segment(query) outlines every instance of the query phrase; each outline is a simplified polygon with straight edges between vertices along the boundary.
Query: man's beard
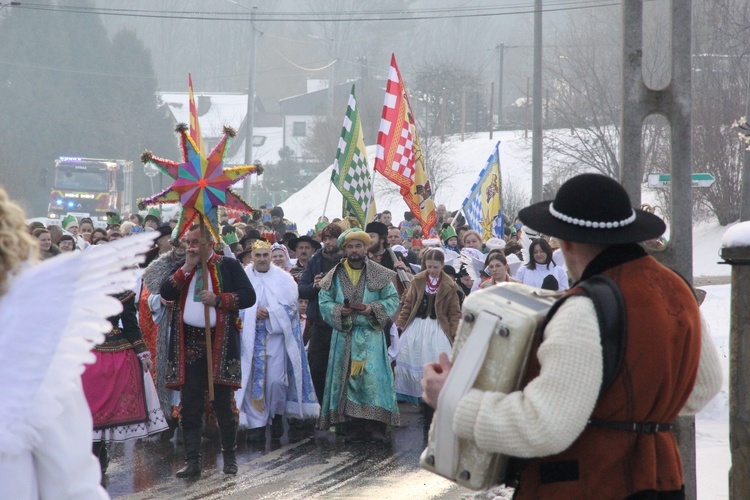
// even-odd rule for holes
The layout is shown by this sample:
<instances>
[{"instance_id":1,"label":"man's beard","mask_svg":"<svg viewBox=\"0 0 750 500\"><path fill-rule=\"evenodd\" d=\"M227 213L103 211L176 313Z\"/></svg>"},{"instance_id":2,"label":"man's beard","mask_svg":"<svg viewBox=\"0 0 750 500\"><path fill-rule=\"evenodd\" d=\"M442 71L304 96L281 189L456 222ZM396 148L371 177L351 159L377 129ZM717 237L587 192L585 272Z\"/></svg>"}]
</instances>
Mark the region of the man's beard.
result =
<instances>
[{"instance_id":1,"label":"man's beard","mask_svg":"<svg viewBox=\"0 0 750 500\"><path fill-rule=\"evenodd\" d=\"M347 256L347 261L358 263L363 261L364 259L364 255L354 254L352 255Z\"/></svg>"},{"instance_id":2,"label":"man's beard","mask_svg":"<svg viewBox=\"0 0 750 500\"><path fill-rule=\"evenodd\" d=\"M380 253L383 249L383 245L381 241L379 241L379 242L368 247L368 252L371 253L375 254Z\"/></svg>"}]
</instances>

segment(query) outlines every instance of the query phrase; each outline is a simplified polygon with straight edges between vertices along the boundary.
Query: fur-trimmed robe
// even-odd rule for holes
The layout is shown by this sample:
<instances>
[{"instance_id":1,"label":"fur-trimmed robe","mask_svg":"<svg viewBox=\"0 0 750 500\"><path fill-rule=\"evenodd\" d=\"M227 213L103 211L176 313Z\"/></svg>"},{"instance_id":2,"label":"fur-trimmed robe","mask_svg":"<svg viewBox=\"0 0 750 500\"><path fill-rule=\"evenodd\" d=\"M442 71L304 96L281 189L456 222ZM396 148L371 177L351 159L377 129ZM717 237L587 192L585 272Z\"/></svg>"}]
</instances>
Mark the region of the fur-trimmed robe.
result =
<instances>
[{"instance_id":1,"label":"fur-trimmed robe","mask_svg":"<svg viewBox=\"0 0 750 500\"><path fill-rule=\"evenodd\" d=\"M172 407L178 400L174 395L173 391L165 387L166 379L169 335L172 306L161 303L161 296L159 292L163 283L172 276L173 269L180 259L173 250L157 258L145 269L142 280L143 286L140 299L139 309L140 313L139 322L144 322L144 307L148 311L150 319L157 325L157 331L154 339L145 339L153 358L156 376L156 388L162 410L169 419L172 415Z\"/></svg>"},{"instance_id":2,"label":"fur-trimmed robe","mask_svg":"<svg viewBox=\"0 0 750 500\"><path fill-rule=\"evenodd\" d=\"M214 384L240 388L242 383L240 360L239 310L251 307L255 302L255 293L241 264L235 259L213 255L209 258L208 269L214 293L218 295L220 302L216 312L216 324L213 339L213 368ZM184 261L180 261L175 266L172 276L163 283L160 291L163 298L173 302L170 332L166 387L179 390L185 381L185 341L183 315L191 278L193 279L195 271L186 277L181 268Z\"/></svg>"},{"instance_id":3,"label":"fur-trimmed robe","mask_svg":"<svg viewBox=\"0 0 750 500\"><path fill-rule=\"evenodd\" d=\"M370 260L366 260L357 284L353 286L343 263L338 264L320 282L319 304L321 316L333 329L325 388L318 428L324 430L331 425L355 419L366 419L399 426L399 415L394 386L393 373L389 362L383 328L396 311L399 301L397 292L392 282L395 273ZM372 307L372 315L354 314L350 316L341 316L344 298L354 303L363 303Z\"/></svg>"}]
</instances>

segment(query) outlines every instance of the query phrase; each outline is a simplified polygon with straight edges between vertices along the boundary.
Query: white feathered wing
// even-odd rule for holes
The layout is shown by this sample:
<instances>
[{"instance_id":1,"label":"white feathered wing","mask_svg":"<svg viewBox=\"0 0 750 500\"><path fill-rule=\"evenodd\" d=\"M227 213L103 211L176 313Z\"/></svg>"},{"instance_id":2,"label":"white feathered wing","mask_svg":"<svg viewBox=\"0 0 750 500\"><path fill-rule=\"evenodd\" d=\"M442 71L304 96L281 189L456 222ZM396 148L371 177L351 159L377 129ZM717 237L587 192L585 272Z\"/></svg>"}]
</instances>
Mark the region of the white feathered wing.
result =
<instances>
[{"instance_id":1,"label":"white feathered wing","mask_svg":"<svg viewBox=\"0 0 750 500\"><path fill-rule=\"evenodd\" d=\"M91 349L105 339L103 334L112 329L106 318L122 312L122 303L109 295L123 292L133 286L141 270L129 268L143 261L143 253L149 249L158 232L152 232L130 237L98 247L93 251L62 255L22 269L12 280L8 292L0 298L0 424L0 454L15 455L39 444L39 430L43 429L63 411L60 402L76 388L76 380L84 371L83 365L95 361Z\"/></svg>"}]
</instances>

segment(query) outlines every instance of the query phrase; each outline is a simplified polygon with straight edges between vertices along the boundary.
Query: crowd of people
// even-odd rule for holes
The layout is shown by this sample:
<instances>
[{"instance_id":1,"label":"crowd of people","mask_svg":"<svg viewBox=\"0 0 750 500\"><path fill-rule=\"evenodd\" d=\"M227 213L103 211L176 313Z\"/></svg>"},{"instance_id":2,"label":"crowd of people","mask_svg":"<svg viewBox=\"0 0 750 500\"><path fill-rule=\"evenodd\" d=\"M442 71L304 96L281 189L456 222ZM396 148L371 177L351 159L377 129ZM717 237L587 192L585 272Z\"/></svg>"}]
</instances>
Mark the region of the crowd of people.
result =
<instances>
[{"instance_id":1,"label":"crowd of people","mask_svg":"<svg viewBox=\"0 0 750 500\"><path fill-rule=\"evenodd\" d=\"M597 252L587 248L589 259L582 259L574 236L532 214L507 224L504 234L486 240L440 204L436 230L426 235L408 212L398 224L387 210L362 228L353 217L320 221L306 234L300 235L294 222L287 220L281 207L265 207L253 216L220 215L221 242L213 242L205 267L200 262L201 229L195 225L179 236L176 217L164 222L156 210L126 217L110 213L106 229L96 228L91 220L65 216L60 226L31 224L27 230L37 239L41 258L53 258L65 252L87 252L132 234L151 231L160 233L147 257L143 279L136 288L118 297L125 310L112 320L112 331L97 349L97 360L83 375L83 386L94 417L94 451L106 472L108 441L140 438L157 433L170 440L181 427L187 465L176 476L197 478L201 473L201 439L207 428L218 425L225 474L237 474L236 448L238 432L250 444L281 439L286 418L291 441L320 432L337 432L346 443L388 442L391 429L400 425L400 405L419 405L428 429L445 375L466 296L501 283L514 282L563 292L590 273L637 260L644 256L634 245L625 261L616 251L606 265L595 259ZM474 439L488 447L518 456L529 432L492 425L486 428L509 438L513 446L480 432L479 421L491 420L492 411L521 427L524 417L540 430L550 415L531 417L523 400L508 408L483 393L471 395L454 424L463 437ZM587 419L595 407L602 362L591 345L599 334L595 313L577 297L559 309L548 328L557 339L567 329L591 327L581 347L587 360L586 394L574 396ZM670 422L687 402L695 409L706 401L688 401L698 368L712 353L700 355L701 327L697 307L690 307L690 316L679 320L691 324L692 365L684 365L682 398L656 417L647 412L623 416L624 420ZM549 379L544 366L568 369L545 359L546 337L538 351L542 374L528 385L530 395ZM650 260L651 271L673 286L683 283ZM642 235L628 237L626 244L659 236L657 223ZM714 390L703 371L696 377L706 396ZM641 339L632 325L648 330L648 322L628 322L629 336ZM572 424L564 429L565 436L578 436L587 423L580 428ZM685 332L665 317L664 328L682 336ZM606 237L590 238L600 254L605 249ZM540 444L533 453L563 452ZM520 220L547 231L561 239L543 235ZM213 394L211 408L205 405L207 393ZM601 424L607 433L619 427ZM529 483L546 483L535 476Z\"/></svg>"}]
</instances>

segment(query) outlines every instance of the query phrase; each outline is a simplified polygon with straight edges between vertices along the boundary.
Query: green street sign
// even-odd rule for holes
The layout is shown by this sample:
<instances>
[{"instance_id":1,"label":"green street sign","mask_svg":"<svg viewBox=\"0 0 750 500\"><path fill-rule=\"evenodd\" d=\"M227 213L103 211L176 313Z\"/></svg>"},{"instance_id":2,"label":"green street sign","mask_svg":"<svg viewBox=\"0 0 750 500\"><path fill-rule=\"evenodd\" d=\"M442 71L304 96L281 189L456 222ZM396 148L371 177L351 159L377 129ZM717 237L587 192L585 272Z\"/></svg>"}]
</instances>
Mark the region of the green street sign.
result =
<instances>
[{"instance_id":1,"label":"green street sign","mask_svg":"<svg viewBox=\"0 0 750 500\"><path fill-rule=\"evenodd\" d=\"M671 174L649 174L647 182L650 187L661 188L668 188L671 184ZM710 187L715 181L715 177L709 173L694 173L691 177L693 187Z\"/></svg>"}]
</instances>

